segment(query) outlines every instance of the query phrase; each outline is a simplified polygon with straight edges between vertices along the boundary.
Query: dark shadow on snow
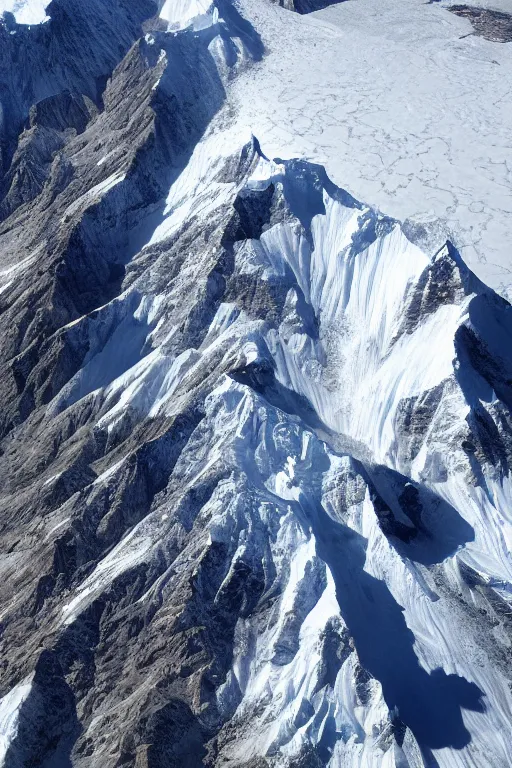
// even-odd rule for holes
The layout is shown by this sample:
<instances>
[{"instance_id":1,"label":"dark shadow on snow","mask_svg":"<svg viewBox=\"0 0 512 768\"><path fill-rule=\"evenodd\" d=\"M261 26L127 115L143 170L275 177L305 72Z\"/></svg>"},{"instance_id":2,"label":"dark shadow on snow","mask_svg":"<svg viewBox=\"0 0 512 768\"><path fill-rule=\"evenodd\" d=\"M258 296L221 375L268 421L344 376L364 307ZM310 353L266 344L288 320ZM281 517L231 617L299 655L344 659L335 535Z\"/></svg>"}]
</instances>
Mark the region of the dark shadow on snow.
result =
<instances>
[{"instance_id":1,"label":"dark shadow on snow","mask_svg":"<svg viewBox=\"0 0 512 768\"><path fill-rule=\"evenodd\" d=\"M64 671L58 659L57 654L52 651L44 650L37 661L30 692L19 708L18 723L16 734L7 747L3 764L7 768L15 768L19 766L37 765L46 768L72 768L71 755L73 748L82 731L82 727L77 717L75 696L65 677Z\"/></svg>"},{"instance_id":2,"label":"dark shadow on snow","mask_svg":"<svg viewBox=\"0 0 512 768\"><path fill-rule=\"evenodd\" d=\"M373 504L382 530L399 554L423 565L429 565L442 562L467 543L474 540L474 529L464 519L455 508L428 488L413 482L408 478L393 470L383 466L360 469L369 486Z\"/></svg>"},{"instance_id":3,"label":"dark shadow on snow","mask_svg":"<svg viewBox=\"0 0 512 768\"><path fill-rule=\"evenodd\" d=\"M319 503L310 502L303 496L302 502L315 536L318 556L326 562L334 578L337 598L343 618L353 639L361 664L367 672L381 683L385 701L390 709L397 708L402 721L411 730L421 747L427 750L449 747L461 749L472 740L463 722L461 709L484 712L483 694L476 685L454 674L447 675L442 669L436 669L429 673L421 667L414 651L414 635L407 625L401 607L395 600L385 583L364 571L366 542L364 538L346 526L333 520Z\"/></svg>"},{"instance_id":4,"label":"dark shadow on snow","mask_svg":"<svg viewBox=\"0 0 512 768\"><path fill-rule=\"evenodd\" d=\"M249 387L263 397L272 406L288 414L297 416L312 429L325 428L309 400L305 397L286 387L277 380L274 370L270 362L263 361L252 363L242 368L234 370L230 373L230 377L238 383Z\"/></svg>"},{"instance_id":5,"label":"dark shadow on snow","mask_svg":"<svg viewBox=\"0 0 512 768\"><path fill-rule=\"evenodd\" d=\"M302 15L325 9L333 5L338 5L348 0L294 0L294 8L296 12Z\"/></svg>"},{"instance_id":6,"label":"dark shadow on snow","mask_svg":"<svg viewBox=\"0 0 512 768\"><path fill-rule=\"evenodd\" d=\"M491 466L503 477L510 473L512 466L512 306L504 299L489 289L484 288L472 299L468 308L468 320L459 326L455 335L456 364L455 373L458 383L471 410L466 418L469 428L468 438L461 445L467 455L478 483L486 489L486 482L483 465Z\"/></svg>"},{"instance_id":7,"label":"dark shadow on snow","mask_svg":"<svg viewBox=\"0 0 512 768\"><path fill-rule=\"evenodd\" d=\"M473 406L480 400L489 401L493 399L493 391L508 408L512 408L512 306L504 299L489 289L474 297L468 306L469 321L460 326L456 333L455 344L459 364L456 370L457 380L469 404Z\"/></svg>"},{"instance_id":8,"label":"dark shadow on snow","mask_svg":"<svg viewBox=\"0 0 512 768\"><path fill-rule=\"evenodd\" d=\"M230 0L215 0L215 5L219 12L219 16L225 23L229 32L230 37L238 36L254 60L259 61L263 58L264 50L264 45L260 35L248 20L244 19Z\"/></svg>"}]
</instances>

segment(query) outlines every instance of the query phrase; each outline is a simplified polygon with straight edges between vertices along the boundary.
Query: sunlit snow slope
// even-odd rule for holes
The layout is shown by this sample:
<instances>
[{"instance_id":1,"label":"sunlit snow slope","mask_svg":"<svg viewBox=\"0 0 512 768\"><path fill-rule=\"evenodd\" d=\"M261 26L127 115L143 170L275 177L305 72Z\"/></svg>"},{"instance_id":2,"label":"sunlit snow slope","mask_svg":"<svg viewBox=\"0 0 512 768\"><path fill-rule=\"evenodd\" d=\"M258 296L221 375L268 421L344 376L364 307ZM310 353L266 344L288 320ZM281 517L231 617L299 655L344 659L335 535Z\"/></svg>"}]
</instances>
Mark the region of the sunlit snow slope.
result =
<instances>
[{"instance_id":1,"label":"sunlit snow slope","mask_svg":"<svg viewBox=\"0 0 512 768\"><path fill-rule=\"evenodd\" d=\"M49 3L48 0L0 0L0 13L8 12L13 14L18 24L29 25L36 25L48 20L48 17L45 11L46 7Z\"/></svg>"},{"instance_id":2,"label":"sunlit snow slope","mask_svg":"<svg viewBox=\"0 0 512 768\"><path fill-rule=\"evenodd\" d=\"M424 229L384 215L334 183L324 167L292 156L286 143L268 158L238 105L242 86L266 67L264 40L239 3L91 3L87 20L95 36L81 36L85 22L73 0L53 0L50 21L35 29L0 27L11 72L29 40L33 66L21 99L10 75L0 96L10 119L4 142L0 214L0 477L0 645L0 767L213 768L506 768L510 765L512 708L512 307L471 272L451 240L426 247ZM47 70L49 49L62 63Z\"/></svg>"}]
</instances>

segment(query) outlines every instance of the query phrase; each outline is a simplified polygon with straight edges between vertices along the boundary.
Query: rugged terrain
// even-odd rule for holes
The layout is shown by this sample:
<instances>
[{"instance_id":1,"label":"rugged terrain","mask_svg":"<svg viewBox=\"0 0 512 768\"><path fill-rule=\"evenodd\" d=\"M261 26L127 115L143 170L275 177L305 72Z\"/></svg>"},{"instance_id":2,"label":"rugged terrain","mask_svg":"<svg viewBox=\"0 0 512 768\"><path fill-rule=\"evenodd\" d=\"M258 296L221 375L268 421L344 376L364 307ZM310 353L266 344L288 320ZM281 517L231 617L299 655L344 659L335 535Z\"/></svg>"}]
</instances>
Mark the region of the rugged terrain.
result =
<instances>
[{"instance_id":1,"label":"rugged terrain","mask_svg":"<svg viewBox=\"0 0 512 768\"><path fill-rule=\"evenodd\" d=\"M386 216L331 180L328 167L289 154L289 146L269 158L240 104L243 88L268 75L265 18L298 20L327 3L278 3L220 0L54 0L50 5L10 3L0 27L2 160L0 190L0 477L1 619L0 764L8 768L167 768L175 766L442 768L504 768L510 765L512 708L512 410L512 307L470 270L441 225Z\"/></svg>"}]
</instances>

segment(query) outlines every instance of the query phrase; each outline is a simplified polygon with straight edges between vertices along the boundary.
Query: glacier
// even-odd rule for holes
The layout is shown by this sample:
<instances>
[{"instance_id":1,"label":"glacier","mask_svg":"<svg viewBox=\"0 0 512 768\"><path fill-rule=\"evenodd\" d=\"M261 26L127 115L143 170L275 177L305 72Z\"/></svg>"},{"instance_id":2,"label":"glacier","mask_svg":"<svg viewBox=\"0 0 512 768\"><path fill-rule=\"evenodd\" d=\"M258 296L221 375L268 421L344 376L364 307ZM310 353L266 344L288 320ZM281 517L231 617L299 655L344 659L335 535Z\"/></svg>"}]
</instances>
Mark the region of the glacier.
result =
<instances>
[{"instance_id":1,"label":"glacier","mask_svg":"<svg viewBox=\"0 0 512 768\"><path fill-rule=\"evenodd\" d=\"M302 16L313 7L227 0L120 4L91 2L89 21L99 40L79 42L85 16L71 0L52 0L47 21L26 31L20 14L14 36L3 23L14 75L0 97L9 119L0 202L1 445L0 584L1 621L0 766L103 766L107 768L190 766L377 768L504 768L510 764L512 601L512 307L469 267L464 246L442 226L430 230L356 192L357 178L340 166L288 136L287 118L276 107L274 39L280 39L284 67L297 29L325 41L339 36L331 14L357 13L339 6ZM32 35L34 68L20 99L13 84L19 35ZM62 66L48 69L47 40ZM465 29L463 20L450 16L449 28Z\"/></svg>"},{"instance_id":2,"label":"glacier","mask_svg":"<svg viewBox=\"0 0 512 768\"><path fill-rule=\"evenodd\" d=\"M454 240L465 261L480 278L510 299L510 170L512 163L510 144L511 119L509 89L512 66L511 45L491 42L475 34L470 22L447 11L453 3L401 0L342 2L307 16L298 16L261 0L243 0L240 7L260 32L267 52L264 65L256 71L248 72L234 84L233 95L241 115L259 139L266 156L301 157L326 166L334 182L418 230L424 230L425 248L440 247L445 239ZM511 15L509 0L470 0L464 7L489 7Z\"/></svg>"}]
</instances>

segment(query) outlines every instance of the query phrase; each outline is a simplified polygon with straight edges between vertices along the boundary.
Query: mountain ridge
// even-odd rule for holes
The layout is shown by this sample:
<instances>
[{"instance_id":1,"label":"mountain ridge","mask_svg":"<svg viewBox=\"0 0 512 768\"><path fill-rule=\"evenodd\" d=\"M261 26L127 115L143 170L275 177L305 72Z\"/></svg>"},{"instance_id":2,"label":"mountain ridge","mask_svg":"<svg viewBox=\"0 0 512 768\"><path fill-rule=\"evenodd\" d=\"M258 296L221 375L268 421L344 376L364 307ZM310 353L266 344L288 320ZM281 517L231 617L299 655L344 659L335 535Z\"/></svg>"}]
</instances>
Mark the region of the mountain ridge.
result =
<instances>
[{"instance_id":1,"label":"mountain ridge","mask_svg":"<svg viewBox=\"0 0 512 768\"><path fill-rule=\"evenodd\" d=\"M507 766L512 701L510 659L512 389L512 308L471 272L452 243L423 251L429 234L380 213L331 181L323 166L300 159L268 159L248 126L239 123L231 97L231 81L261 65L261 39L236 5L217 3L198 24L164 30L155 19L115 66L95 107L69 89L37 103L27 134L39 128L59 134L59 147L40 189L28 186L28 198L7 212L1 226L2 438L0 446L1 637L0 762L5 766L217 766ZM18 164L31 135L20 140Z\"/></svg>"}]
</instances>

